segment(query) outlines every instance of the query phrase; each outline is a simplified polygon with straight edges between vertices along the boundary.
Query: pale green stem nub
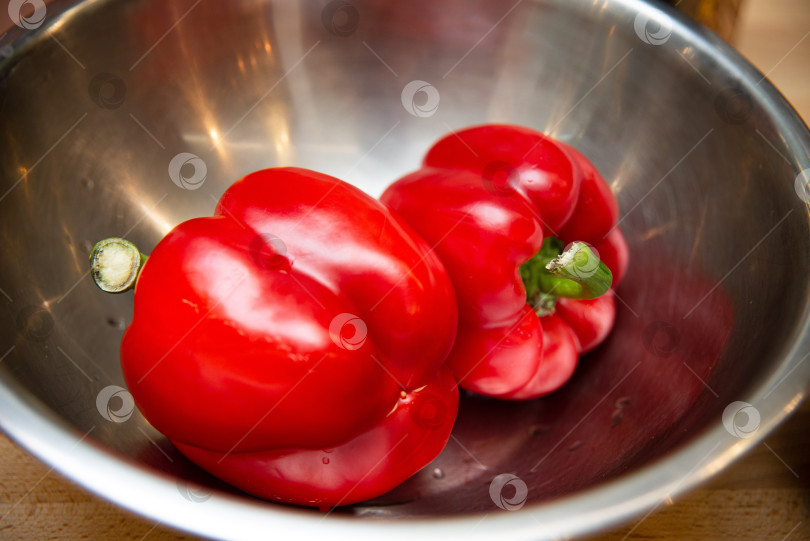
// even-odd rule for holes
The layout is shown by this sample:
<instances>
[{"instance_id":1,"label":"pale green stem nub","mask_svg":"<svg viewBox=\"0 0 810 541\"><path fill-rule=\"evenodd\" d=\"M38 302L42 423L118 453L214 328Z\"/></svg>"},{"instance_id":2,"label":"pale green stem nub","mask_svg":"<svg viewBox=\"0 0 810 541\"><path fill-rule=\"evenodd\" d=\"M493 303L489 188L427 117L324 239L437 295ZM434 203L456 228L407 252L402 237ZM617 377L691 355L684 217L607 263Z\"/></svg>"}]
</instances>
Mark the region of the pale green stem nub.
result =
<instances>
[{"instance_id":1,"label":"pale green stem nub","mask_svg":"<svg viewBox=\"0 0 810 541\"><path fill-rule=\"evenodd\" d=\"M595 298L605 293L610 289L612 281L611 271L585 243L575 241L568 250L563 251L563 242L554 237L547 237L538 253L520 266L520 275L526 290L528 303L534 308L536 313L541 317L554 313L557 299L564 298L581 300Z\"/></svg>"},{"instance_id":2,"label":"pale green stem nub","mask_svg":"<svg viewBox=\"0 0 810 541\"><path fill-rule=\"evenodd\" d=\"M134 287L140 270L148 257L141 253L133 243L121 238L109 238L98 242L93 248L90 255L91 274L95 283L101 290L111 293L121 293Z\"/></svg>"},{"instance_id":3,"label":"pale green stem nub","mask_svg":"<svg viewBox=\"0 0 810 541\"><path fill-rule=\"evenodd\" d=\"M545 268L555 277L570 281L565 285L573 289L563 294L558 290L554 295L577 299L592 299L601 296L610 289L612 282L612 272L584 242L573 242L570 248L548 263Z\"/></svg>"}]
</instances>

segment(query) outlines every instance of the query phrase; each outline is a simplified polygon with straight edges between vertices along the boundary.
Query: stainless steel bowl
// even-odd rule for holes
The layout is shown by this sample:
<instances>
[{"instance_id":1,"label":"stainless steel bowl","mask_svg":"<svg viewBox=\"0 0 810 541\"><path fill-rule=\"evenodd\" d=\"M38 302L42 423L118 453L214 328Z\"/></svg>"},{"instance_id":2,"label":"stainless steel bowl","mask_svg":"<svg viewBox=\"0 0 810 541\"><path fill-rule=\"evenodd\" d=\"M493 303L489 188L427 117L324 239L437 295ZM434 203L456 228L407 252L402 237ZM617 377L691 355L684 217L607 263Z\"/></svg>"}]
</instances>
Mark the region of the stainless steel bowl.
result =
<instances>
[{"instance_id":1,"label":"stainless steel bowl","mask_svg":"<svg viewBox=\"0 0 810 541\"><path fill-rule=\"evenodd\" d=\"M810 240L805 174L810 178L810 134L790 106L763 76L718 38L674 13L634 0L567 1L563 0L374 2L370 0L304 2L244 0L230 2L93 0L74 5L57 2L18 17L0 52L0 233L4 258L0 271L0 422L7 433L47 464L97 494L148 517L197 534L224 539L327 536L331 539L489 539L497 532L513 541L580 535L637 517L712 476L757 443L797 406L810 382L808 321ZM526 124L569 142L594 160L619 197L633 265L619 293L621 307L616 328L607 344L585 358L569 387L551 397L526 403L503 403L465 396L451 443L435 463L384 498L327 514L269 503L243 496L196 469L130 407L118 364L120 333L131 315L132 297L102 295L88 278L86 258L92 241L122 234L149 250L175 223L210 212L229 183L254 169L293 164L337 175L377 195L395 177L415 168L430 142L452 129L490 121ZM516 477L503 487L491 481L504 472ZM524 483L529 494L525 503L516 488Z\"/></svg>"}]
</instances>

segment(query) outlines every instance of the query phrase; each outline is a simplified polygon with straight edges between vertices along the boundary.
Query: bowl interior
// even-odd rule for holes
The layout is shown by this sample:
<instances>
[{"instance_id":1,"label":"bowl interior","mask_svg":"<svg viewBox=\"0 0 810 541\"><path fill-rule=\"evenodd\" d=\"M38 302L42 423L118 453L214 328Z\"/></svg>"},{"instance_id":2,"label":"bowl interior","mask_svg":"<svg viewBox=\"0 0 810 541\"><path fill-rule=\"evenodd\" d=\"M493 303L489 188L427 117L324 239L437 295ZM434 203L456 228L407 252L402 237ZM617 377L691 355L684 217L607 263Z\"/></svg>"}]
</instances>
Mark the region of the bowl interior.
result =
<instances>
[{"instance_id":1,"label":"bowl interior","mask_svg":"<svg viewBox=\"0 0 810 541\"><path fill-rule=\"evenodd\" d=\"M3 384L42 412L86 436L84 443L123 458L122 466L160 472L235 493L189 463L136 412L123 423L106 420L97 405L98 392L110 385L124 386L118 362L118 344L132 311L132 295L109 296L96 289L88 276L87 255L96 239L123 234L148 251L174 224L210 212L227 185L252 170L290 164L333 174L376 195L400 175L417 168L428 145L449 131L484 122L517 123L535 128L574 145L595 163L617 194L633 264L620 290L617 327L605 345L583 358L572 383L551 397L523 403L505 403L464 395L458 424L443 455L390 495L339 511L351 515L464 515L498 511L488 489L495 475L512 472L528 485L529 508L626 476L682 449L718 424L728 403L745 398L791 360L806 324L810 239L806 207L794 187L798 172L810 166L807 132L770 85L713 37L638 2L486 1L334 2L140 0L127 2L91 1L59 13L67 5L51 4L45 26L18 39L0 68L0 232L5 260L0 269L0 346L6 353L0 369ZM201 159L172 174L169 163L182 152Z\"/></svg>"}]
</instances>

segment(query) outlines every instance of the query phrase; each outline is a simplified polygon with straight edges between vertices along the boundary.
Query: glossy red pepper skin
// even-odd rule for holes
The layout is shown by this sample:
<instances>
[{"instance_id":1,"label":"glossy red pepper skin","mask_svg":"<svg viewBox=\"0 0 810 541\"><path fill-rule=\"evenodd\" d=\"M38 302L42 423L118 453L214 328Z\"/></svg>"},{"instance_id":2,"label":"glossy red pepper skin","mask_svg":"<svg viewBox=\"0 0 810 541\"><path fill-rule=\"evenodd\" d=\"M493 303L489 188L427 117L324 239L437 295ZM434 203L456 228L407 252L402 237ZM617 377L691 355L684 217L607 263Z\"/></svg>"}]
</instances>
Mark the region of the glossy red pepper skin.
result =
<instances>
[{"instance_id":1,"label":"glossy red pepper skin","mask_svg":"<svg viewBox=\"0 0 810 541\"><path fill-rule=\"evenodd\" d=\"M399 400L383 422L377 423L348 441L329 449L268 450L249 453L232 453L227 455L177 443L177 447L191 460L220 478L253 494L269 496L277 500L320 507L345 505L377 497L399 485L437 456L444 449L458 409L458 392L447 392L457 387L449 370L441 370L436 377Z\"/></svg>"},{"instance_id":2,"label":"glossy red pepper skin","mask_svg":"<svg viewBox=\"0 0 810 541\"><path fill-rule=\"evenodd\" d=\"M552 234L569 221L579 197L582 175L577 164L572 158L569 147L562 146L557 142L531 129L518 126L493 124L464 130L445 137L432 146L425 156L424 165L430 167L468 170L483 176L482 182L490 189L503 192L517 191L530 203L545 227L546 234Z\"/></svg>"},{"instance_id":3,"label":"glossy red pepper skin","mask_svg":"<svg viewBox=\"0 0 810 541\"><path fill-rule=\"evenodd\" d=\"M596 347L607 336L615 319L615 300L612 292L591 301L561 300L555 314L539 317L527 303L525 288L517 269L540 250L545 236L554 235L564 242L583 241L606 253L603 259L614 274L614 287L621 280L628 263L627 245L617 225L618 206L613 194L595 167L576 149L527 128L502 125L485 125L462 130L439 140L427 153L423 168L393 183L380 199L399 214L431 244L453 279L459 304L459 334L448 361L462 388L504 399L529 399L553 392L572 376L580 355Z\"/></svg>"},{"instance_id":4,"label":"glossy red pepper skin","mask_svg":"<svg viewBox=\"0 0 810 541\"><path fill-rule=\"evenodd\" d=\"M457 315L454 291L444 268L418 235L377 201L337 179L303 169L281 168L254 172L232 185L221 198L213 217L192 219L177 226L156 247L142 269L136 286L134 316L122 342L121 359L127 385L143 415L187 456L213 474L254 495L287 502L325 507L356 502L388 491L436 457L446 443L456 415L458 397L444 362L455 336Z\"/></svg>"}]
</instances>

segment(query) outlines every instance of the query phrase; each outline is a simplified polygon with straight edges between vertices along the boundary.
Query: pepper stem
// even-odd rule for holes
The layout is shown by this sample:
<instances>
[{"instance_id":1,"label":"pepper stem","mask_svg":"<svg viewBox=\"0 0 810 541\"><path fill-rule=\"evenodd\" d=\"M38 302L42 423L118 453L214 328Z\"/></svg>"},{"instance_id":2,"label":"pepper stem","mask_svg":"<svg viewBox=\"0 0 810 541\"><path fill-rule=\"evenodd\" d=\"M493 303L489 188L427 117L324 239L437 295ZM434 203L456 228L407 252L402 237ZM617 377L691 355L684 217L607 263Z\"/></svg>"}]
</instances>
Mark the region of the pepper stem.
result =
<instances>
[{"instance_id":1,"label":"pepper stem","mask_svg":"<svg viewBox=\"0 0 810 541\"><path fill-rule=\"evenodd\" d=\"M612 282L612 274L610 270L591 249L588 245L582 242L573 242L571 247L546 265L546 269L556 278L560 280L568 280L563 291L556 291L555 295L575 299L591 299L601 296L610 289Z\"/></svg>"},{"instance_id":2,"label":"pepper stem","mask_svg":"<svg viewBox=\"0 0 810 541\"><path fill-rule=\"evenodd\" d=\"M527 299L540 317L554 312L557 298L584 299L595 298L607 292L612 285L612 275L610 270L586 244L581 242L574 242L568 250L563 251L563 242L554 237L547 237L539 252L520 267L520 274L526 289Z\"/></svg>"},{"instance_id":3,"label":"pepper stem","mask_svg":"<svg viewBox=\"0 0 810 541\"><path fill-rule=\"evenodd\" d=\"M89 257L92 277L97 286L102 290L109 293L121 293L134 287L140 270L148 257L141 253L133 243L125 239L112 237L98 242L93 248Z\"/></svg>"}]
</instances>

